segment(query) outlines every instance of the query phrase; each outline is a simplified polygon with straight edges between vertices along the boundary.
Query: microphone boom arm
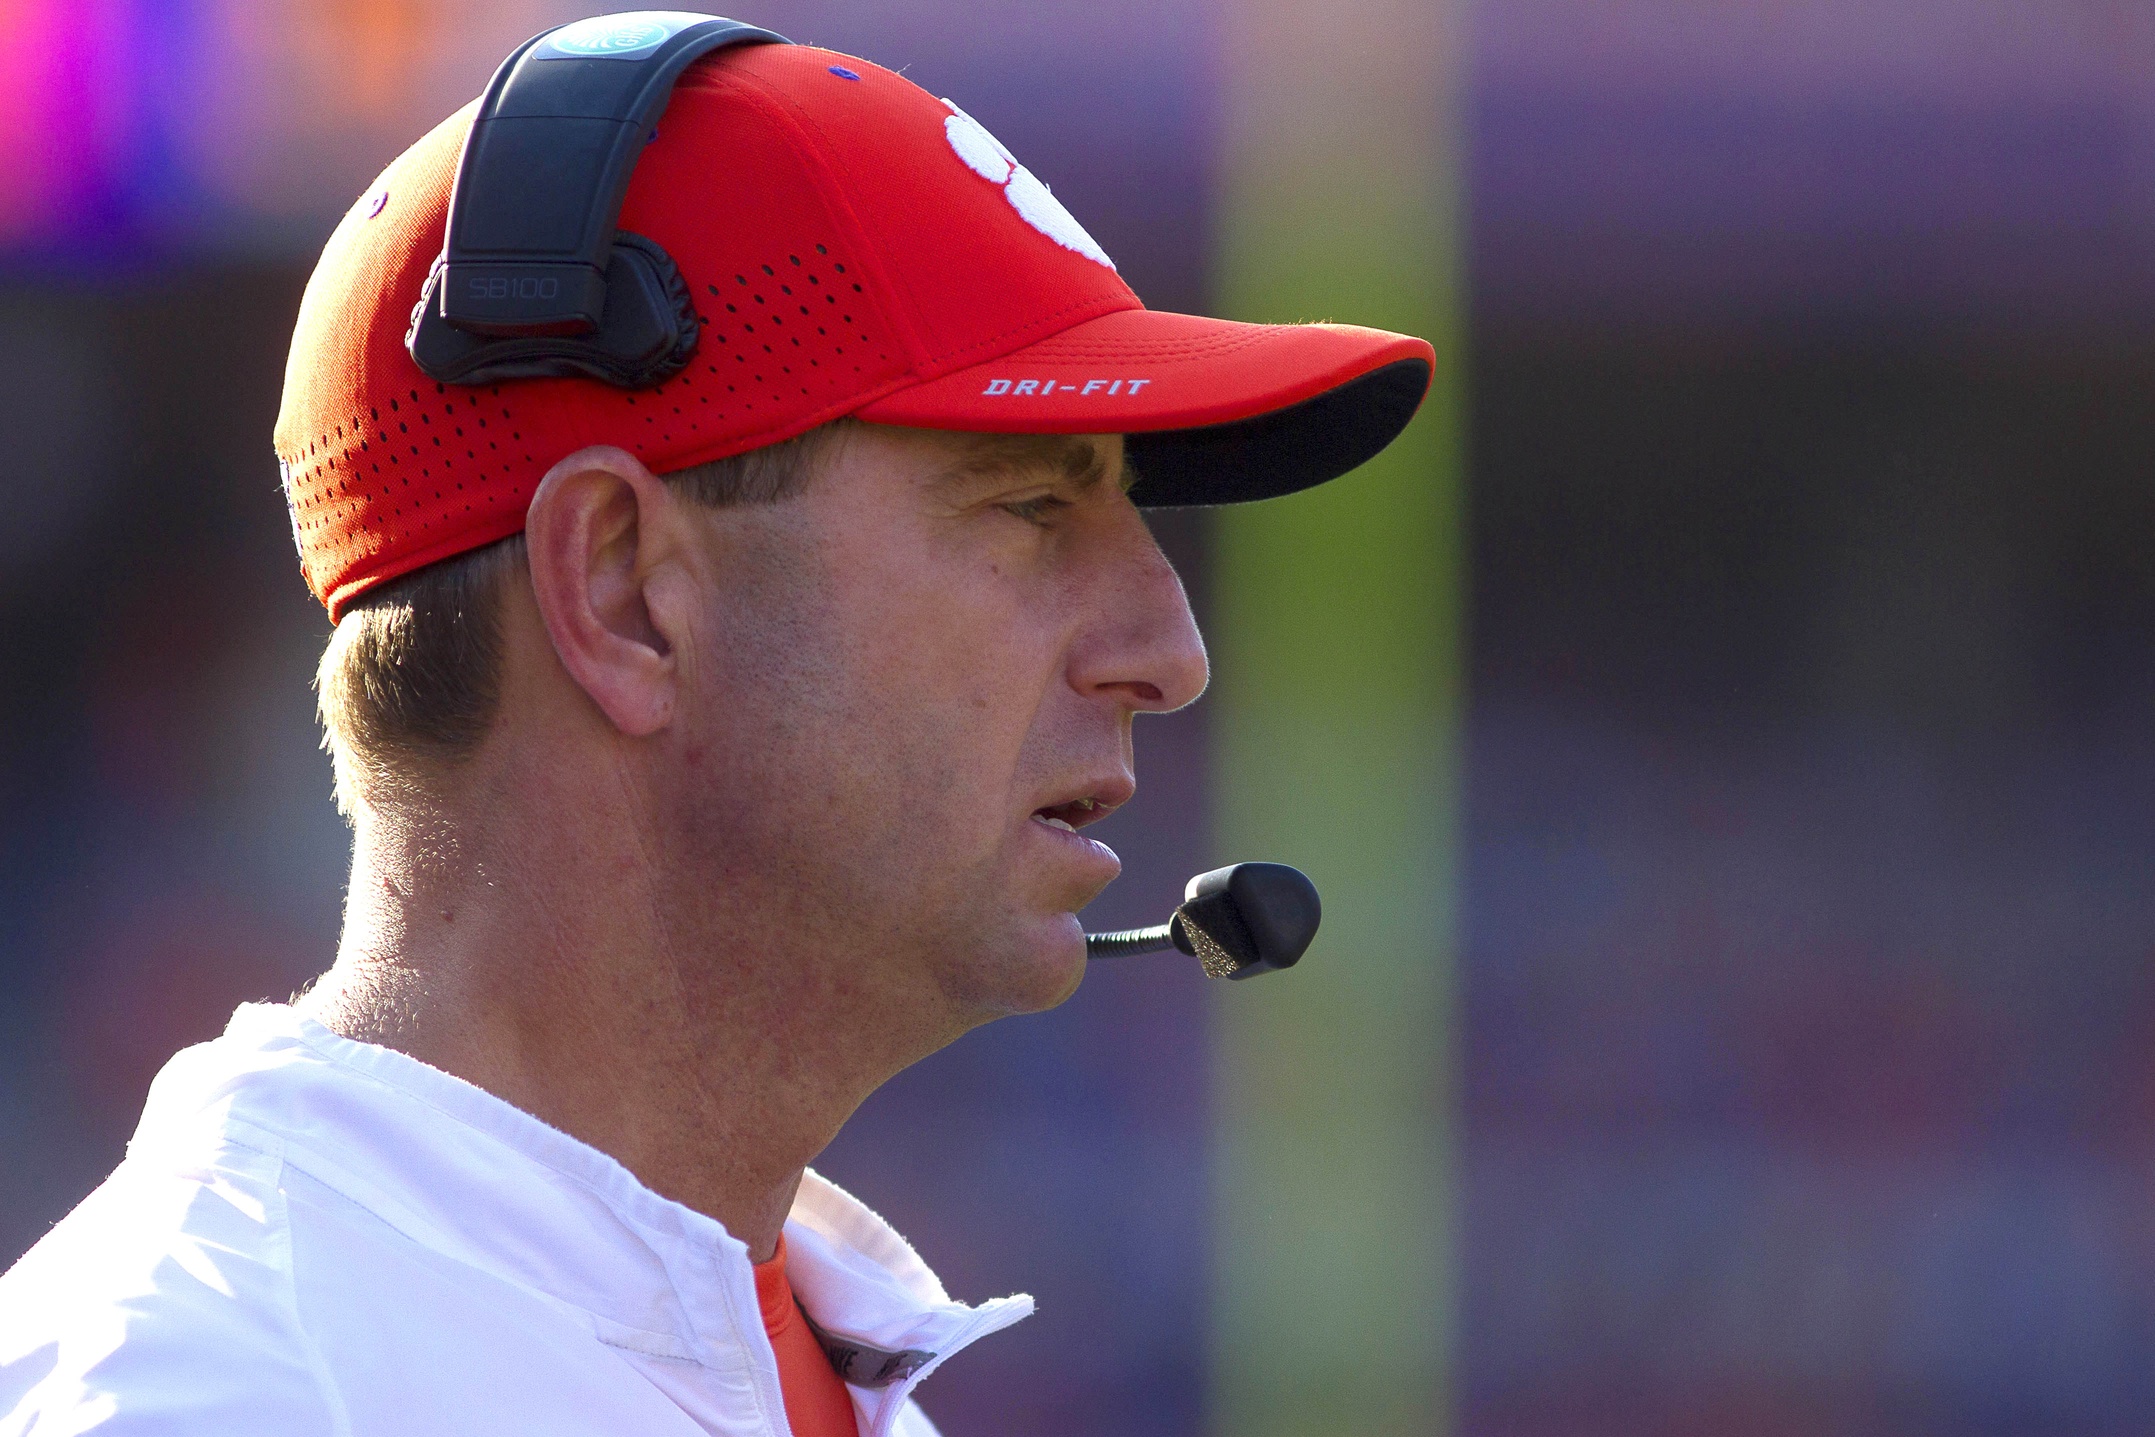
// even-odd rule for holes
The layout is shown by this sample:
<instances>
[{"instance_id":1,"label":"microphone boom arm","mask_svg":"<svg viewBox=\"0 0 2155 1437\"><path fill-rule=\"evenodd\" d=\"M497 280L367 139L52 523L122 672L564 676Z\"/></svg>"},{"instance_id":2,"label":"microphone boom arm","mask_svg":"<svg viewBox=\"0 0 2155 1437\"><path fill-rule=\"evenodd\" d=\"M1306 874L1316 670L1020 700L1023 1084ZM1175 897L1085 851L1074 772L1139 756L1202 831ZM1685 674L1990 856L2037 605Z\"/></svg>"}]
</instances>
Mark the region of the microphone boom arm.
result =
<instances>
[{"instance_id":1,"label":"microphone boom arm","mask_svg":"<svg viewBox=\"0 0 2155 1437\"><path fill-rule=\"evenodd\" d=\"M1143 955L1179 946L1174 941L1171 924L1162 924L1146 928L1115 931L1086 935L1088 960Z\"/></svg>"}]
</instances>

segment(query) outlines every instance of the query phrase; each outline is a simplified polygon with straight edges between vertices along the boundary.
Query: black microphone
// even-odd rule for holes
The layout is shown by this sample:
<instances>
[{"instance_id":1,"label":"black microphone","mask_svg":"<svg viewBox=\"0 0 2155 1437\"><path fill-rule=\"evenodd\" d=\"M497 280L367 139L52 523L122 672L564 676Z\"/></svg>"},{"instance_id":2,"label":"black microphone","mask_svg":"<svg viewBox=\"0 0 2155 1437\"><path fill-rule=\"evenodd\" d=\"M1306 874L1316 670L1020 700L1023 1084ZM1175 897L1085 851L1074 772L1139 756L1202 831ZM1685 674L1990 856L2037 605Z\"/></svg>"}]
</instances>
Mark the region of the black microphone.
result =
<instances>
[{"instance_id":1,"label":"black microphone","mask_svg":"<svg viewBox=\"0 0 2155 1437\"><path fill-rule=\"evenodd\" d=\"M1174 948L1199 959L1208 977L1238 979L1291 967L1301 958L1316 934L1321 917L1320 899L1310 878L1290 865L1249 861L1201 874L1189 880L1184 901L1167 923L1155 927L1086 935L1088 959L1132 956Z\"/></svg>"}]
</instances>

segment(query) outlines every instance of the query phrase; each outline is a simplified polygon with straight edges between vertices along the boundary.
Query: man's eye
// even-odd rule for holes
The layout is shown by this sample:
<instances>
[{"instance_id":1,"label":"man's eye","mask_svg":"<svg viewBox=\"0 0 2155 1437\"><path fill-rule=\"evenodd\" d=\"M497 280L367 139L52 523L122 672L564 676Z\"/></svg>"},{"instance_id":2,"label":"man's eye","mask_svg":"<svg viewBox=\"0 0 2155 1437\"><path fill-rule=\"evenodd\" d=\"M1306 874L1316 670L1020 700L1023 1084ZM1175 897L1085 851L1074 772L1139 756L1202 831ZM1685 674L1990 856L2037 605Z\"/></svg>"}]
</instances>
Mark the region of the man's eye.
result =
<instances>
[{"instance_id":1,"label":"man's eye","mask_svg":"<svg viewBox=\"0 0 2155 1437\"><path fill-rule=\"evenodd\" d=\"M1044 527L1048 525L1056 512L1070 507L1070 501L1053 494L1047 494L1028 499L1006 503L998 507L1030 523Z\"/></svg>"}]
</instances>

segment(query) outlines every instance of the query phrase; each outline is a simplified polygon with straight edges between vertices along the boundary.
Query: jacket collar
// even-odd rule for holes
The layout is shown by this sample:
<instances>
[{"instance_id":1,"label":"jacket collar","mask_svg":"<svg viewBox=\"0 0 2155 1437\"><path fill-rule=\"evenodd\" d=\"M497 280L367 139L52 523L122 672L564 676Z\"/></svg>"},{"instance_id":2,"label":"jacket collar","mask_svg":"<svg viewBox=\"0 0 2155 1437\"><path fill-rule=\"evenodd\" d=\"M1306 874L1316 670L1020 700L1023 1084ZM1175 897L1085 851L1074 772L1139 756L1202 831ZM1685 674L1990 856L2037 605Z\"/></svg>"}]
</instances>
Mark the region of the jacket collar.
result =
<instances>
[{"instance_id":1,"label":"jacket collar","mask_svg":"<svg viewBox=\"0 0 2155 1437\"><path fill-rule=\"evenodd\" d=\"M576 1309L612 1345L738 1371L776 1394L776 1364L764 1334L747 1249L712 1218L650 1191L616 1160L479 1088L396 1051L343 1038L282 1004L241 1006L223 1037L176 1054L154 1083L129 1155L137 1161L223 1139L266 1149L371 1211L412 1240ZM806 1175L786 1227L789 1279L854 1395L870 1437L887 1432L914 1386L960 1348L1031 1313L1032 1298L1020 1294L973 1306L954 1301L909 1244L868 1207L811 1171Z\"/></svg>"}]
</instances>

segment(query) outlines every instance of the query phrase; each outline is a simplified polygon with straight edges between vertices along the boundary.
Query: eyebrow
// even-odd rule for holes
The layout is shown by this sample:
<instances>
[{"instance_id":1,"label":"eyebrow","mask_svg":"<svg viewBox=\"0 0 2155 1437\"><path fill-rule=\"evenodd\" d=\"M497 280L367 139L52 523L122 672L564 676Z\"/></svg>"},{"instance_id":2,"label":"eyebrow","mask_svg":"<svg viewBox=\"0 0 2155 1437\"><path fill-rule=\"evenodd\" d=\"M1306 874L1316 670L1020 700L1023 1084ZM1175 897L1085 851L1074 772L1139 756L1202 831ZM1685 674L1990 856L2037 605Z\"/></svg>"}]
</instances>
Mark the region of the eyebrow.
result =
<instances>
[{"instance_id":1,"label":"eyebrow","mask_svg":"<svg viewBox=\"0 0 2155 1437\"><path fill-rule=\"evenodd\" d=\"M939 476L939 483L951 485L1041 471L1087 491L1106 478L1105 447L1075 435L984 435L969 454ZM1125 463L1121 478L1125 493L1137 477Z\"/></svg>"}]
</instances>

